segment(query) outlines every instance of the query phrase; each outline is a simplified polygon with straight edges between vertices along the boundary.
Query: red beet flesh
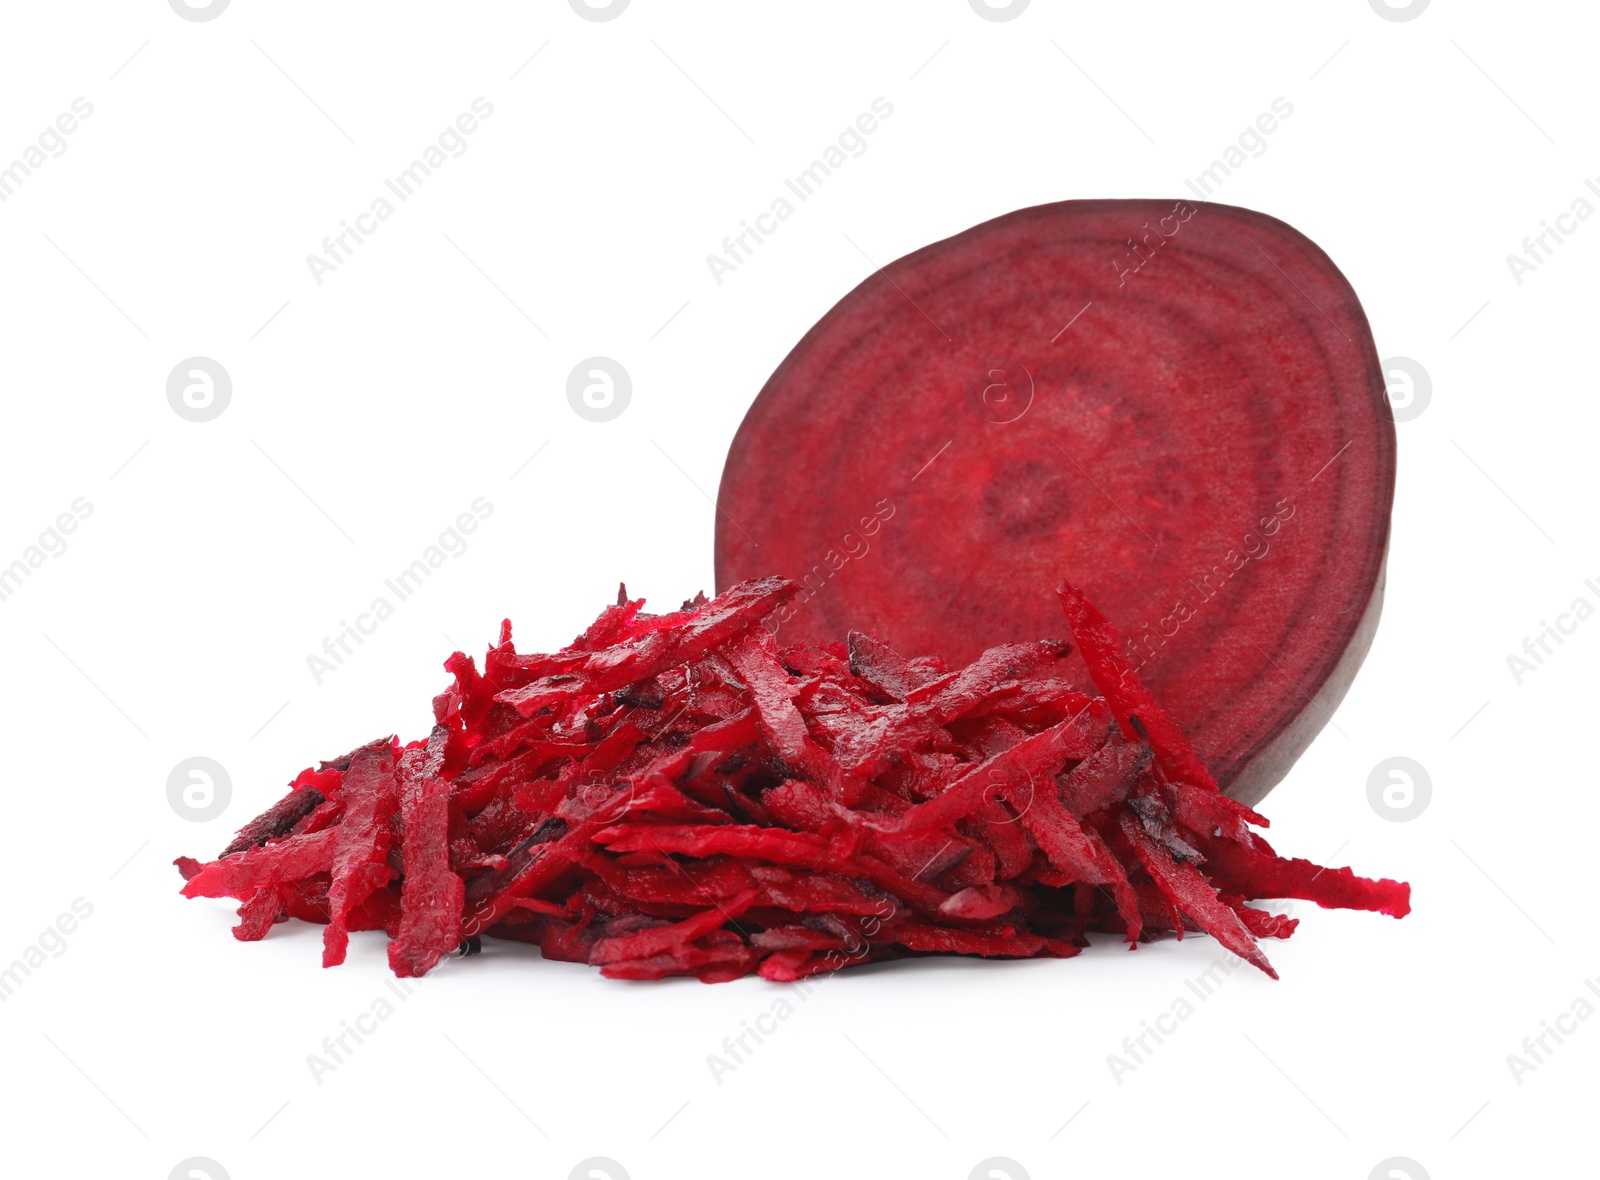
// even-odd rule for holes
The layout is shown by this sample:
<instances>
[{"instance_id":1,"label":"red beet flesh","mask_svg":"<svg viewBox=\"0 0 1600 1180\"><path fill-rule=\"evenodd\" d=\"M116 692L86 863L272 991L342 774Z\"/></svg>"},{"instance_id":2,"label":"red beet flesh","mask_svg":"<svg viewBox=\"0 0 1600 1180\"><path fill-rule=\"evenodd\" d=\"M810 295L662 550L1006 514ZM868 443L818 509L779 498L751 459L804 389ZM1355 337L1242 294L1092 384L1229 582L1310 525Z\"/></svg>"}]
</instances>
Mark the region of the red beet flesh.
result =
<instances>
[{"instance_id":1,"label":"red beet flesh","mask_svg":"<svg viewBox=\"0 0 1600 1180\"><path fill-rule=\"evenodd\" d=\"M1068 644L1050 639L997 646L958 671L931 657L909 660L862 633L823 648L776 645L773 613L798 593L795 583L769 577L656 618L622 595L574 644L554 655L517 653L506 623L482 667L458 652L445 663L455 682L435 699L432 734L403 746L387 737L298 775L286 797L244 828L213 863L178 858L186 895L239 900L237 939L253 942L290 917L325 924L324 966L344 961L350 930L386 930L389 966L400 976L422 975L484 934L533 943L549 958L587 962L613 978L796 979L863 962L933 953L1020 957L1076 955L1091 931L1115 932L1130 941L1205 931L1242 959L1274 974L1256 939L1289 937L1297 922L1246 904L1251 898L1290 897L1401 916L1409 910L1409 886L1278 857L1252 828L1267 821L1221 793L1179 728L1140 682L1109 623L1072 585L1059 598L1083 659L1074 678ZM1072 679L1094 683L1105 696L1076 692Z\"/></svg>"},{"instance_id":2,"label":"red beet flesh","mask_svg":"<svg viewBox=\"0 0 1600 1180\"><path fill-rule=\"evenodd\" d=\"M1278 780L1342 696L1376 625L1394 479L1395 436L1384 380L1364 314L1348 283L1319 247L1279 220L1235 207L1180 201L1109 200L1059 203L1012 213L906 256L863 281L802 339L769 380L736 435L721 482L716 543L718 587L774 572L803 584L778 633L783 642L819 643L851 629L870 632L902 651L968 661L990 646L1055 633L1054 605L1038 590L1066 573L1119 624L1129 658L1228 792L1252 804Z\"/></svg>"}]
</instances>

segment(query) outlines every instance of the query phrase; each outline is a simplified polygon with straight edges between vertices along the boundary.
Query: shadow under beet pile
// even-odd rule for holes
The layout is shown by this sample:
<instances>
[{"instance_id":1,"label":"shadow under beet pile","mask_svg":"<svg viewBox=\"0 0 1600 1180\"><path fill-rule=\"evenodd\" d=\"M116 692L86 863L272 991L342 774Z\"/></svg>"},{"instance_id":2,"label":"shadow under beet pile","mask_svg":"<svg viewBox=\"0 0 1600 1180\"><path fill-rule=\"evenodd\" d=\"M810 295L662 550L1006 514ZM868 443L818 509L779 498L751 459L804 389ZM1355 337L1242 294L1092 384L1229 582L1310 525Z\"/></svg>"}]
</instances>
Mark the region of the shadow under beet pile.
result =
<instances>
[{"instance_id":1,"label":"shadow under beet pile","mask_svg":"<svg viewBox=\"0 0 1600 1180\"><path fill-rule=\"evenodd\" d=\"M244 828L216 861L177 860L187 897L231 897L240 901L236 938L255 941L289 917L325 924L324 966L344 961L350 930L386 930L393 971L415 977L482 934L531 942L550 958L591 963L616 979L691 975L712 983L750 974L787 981L861 962L931 953L1060 958L1079 953L1088 931L1115 931L1131 942L1200 930L1271 975L1256 939L1289 936L1297 922L1250 906L1250 899L1285 897L1404 916L1410 887L1277 856L1252 828L1268 821L1222 794L1177 727L1140 685L1107 621L1070 585L1058 591L1082 661L1060 640L1005 644L954 671L932 656L908 660L864 634L821 648L780 648L762 621L798 588L770 577L655 617L623 595L559 654L517 654L506 622L482 669L460 652L445 663L455 683L435 699L432 735L404 746L388 737L301 773L286 797Z\"/></svg>"}]
</instances>

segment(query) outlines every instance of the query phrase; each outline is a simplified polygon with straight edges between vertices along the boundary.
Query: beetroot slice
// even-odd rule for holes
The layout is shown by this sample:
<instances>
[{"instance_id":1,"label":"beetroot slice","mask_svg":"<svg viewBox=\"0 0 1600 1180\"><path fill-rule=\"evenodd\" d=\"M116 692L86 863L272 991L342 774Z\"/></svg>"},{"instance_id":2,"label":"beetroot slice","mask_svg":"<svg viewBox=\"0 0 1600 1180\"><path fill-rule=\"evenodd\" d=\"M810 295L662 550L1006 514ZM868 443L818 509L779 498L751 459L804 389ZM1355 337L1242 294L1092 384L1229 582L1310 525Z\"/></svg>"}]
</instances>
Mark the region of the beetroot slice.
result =
<instances>
[{"instance_id":1,"label":"beetroot slice","mask_svg":"<svg viewBox=\"0 0 1600 1180\"><path fill-rule=\"evenodd\" d=\"M936 651L959 667L995 644L1053 634L1059 623L1037 589L1067 576L1122 626L1127 656L1229 795L1253 804L1282 776L1341 699L1377 624L1394 480L1396 438L1384 380L1365 316L1348 282L1318 247L1285 223L1245 209L1184 201L1114 200L1058 203L1015 212L913 253L867 278L810 330L770 378L736 434L721 481L716 544L718 587L775 571L802 583L802 592L770 621L783 643L819 643L857 629L913 656Z\"/></svg>"}]
</instances>

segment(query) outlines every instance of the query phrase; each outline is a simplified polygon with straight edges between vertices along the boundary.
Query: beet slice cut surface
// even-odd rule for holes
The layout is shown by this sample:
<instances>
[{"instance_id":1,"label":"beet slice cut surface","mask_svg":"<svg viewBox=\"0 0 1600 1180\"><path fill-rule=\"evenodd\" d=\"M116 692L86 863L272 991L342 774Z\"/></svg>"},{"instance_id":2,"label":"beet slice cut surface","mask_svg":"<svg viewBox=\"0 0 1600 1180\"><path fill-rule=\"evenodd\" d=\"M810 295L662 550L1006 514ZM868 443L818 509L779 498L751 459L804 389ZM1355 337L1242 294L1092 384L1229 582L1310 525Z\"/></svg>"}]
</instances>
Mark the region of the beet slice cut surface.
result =
<instances>
[{"instance_id":1,"label":"beet slice cut surface","mask_svg":"<svg viewBox=\"0 0 1600 1180\"><path fill-rule=\"evenodd\" d=\"M802 338L768 381L736 434L721 481L716 543L717 587L778 573L803 588L770 622L781 644L816 643L862 631L912 658L938 652L958 668L993 646L1057 633L1060 607L1042 588L1065 576L1096 602L1122 635L1125 654L1228 795L1253 804L1279 780L1341 700L1377 626L1395 472L1395 426L1367 320L1349 283L1317 245L1283 222L1242 208L1180 200L1071 201L1016 211L910 254L866 278Z\"/></svg>"}]
</instances>

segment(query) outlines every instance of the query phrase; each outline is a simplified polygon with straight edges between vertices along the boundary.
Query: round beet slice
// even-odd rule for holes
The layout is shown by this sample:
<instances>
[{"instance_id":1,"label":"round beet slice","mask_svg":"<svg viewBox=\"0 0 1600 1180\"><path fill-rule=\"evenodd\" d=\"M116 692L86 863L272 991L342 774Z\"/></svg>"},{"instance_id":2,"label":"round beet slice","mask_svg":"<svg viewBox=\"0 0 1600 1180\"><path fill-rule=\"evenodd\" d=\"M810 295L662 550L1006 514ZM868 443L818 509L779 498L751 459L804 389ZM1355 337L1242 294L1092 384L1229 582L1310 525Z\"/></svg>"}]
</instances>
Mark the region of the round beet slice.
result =
<instances>
[{"instance_id":1,"label":"round beet slice","mask_svg":"<svg viewBox=\"0 0 1600 1180\"><path fill-rule=\"evenodd\" d=\"M938 654L959 666L995 644L1063 633L1054 587L1065 577L1083 588L1122 633L1134 665L1232 796L1253 803L1274 786L1330 716L1369 646L1379 613L1395 470L1394 423L1370 329L1351 286L1318 246L1280 220L1239 208L1185 200L1071 201L1016 211L906 256L864 280L804 336L767 382L735 437L721 481L716 544L717 588L775 573L801 581L806 591L775 620L781 642L822 643L854 629L875 635L907 654Z\"/></svg>"}]
</instances>

